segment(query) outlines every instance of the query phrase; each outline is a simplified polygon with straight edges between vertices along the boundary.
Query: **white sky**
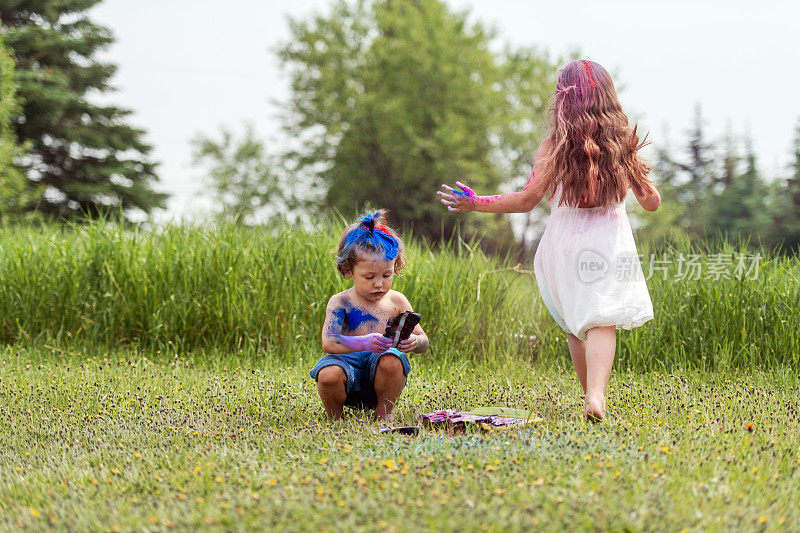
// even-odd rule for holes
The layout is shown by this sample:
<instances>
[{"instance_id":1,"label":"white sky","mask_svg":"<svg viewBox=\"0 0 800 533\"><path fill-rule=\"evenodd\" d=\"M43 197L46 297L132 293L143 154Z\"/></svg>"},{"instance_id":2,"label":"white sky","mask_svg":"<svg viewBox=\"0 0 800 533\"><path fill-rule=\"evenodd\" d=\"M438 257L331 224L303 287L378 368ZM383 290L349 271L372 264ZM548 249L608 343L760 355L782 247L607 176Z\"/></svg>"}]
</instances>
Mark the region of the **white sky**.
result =
<instances>
[{"instance_id":1,"label":"white sky","mask_svg":"<svg viewBox=\"0 0 800 533\"><path fill-rule=\"evenodd\" d=\"M494 25L498 31L497 45L507 41L517 46L537 46L558 56L576 48L617 75L615 83L625 85L620 97L625 110L655 142L663 142L666 126L673 148L684 141L696 104L701 103L710 140L720 139L729 125L737 136L751 133L762 171L766 177L785 176L794 129L800 117L800 1L750 0L595 1L541 2L518 0L449 0L452 9L470 9L472 18ZM294 0L287 2L268 0L105 0L90 13L93 20L112 29L117 40L103 57L120 67L112 82L119 92L104 98L134 111L130 123L147 131L146 140L154 146L153 158L159 162L160 189L172 193L168 211L158 218L194 218L210 204L199 194L201 170L191 167L190 139L200 132L216 137L220 124L241 133L243 121L251 121L271 146L281 145L276 102L288 99L288 81L279 69L274 46L289 37L286 15L306 17L331 5L327 0Z\"/></svg>"}]
</instances>

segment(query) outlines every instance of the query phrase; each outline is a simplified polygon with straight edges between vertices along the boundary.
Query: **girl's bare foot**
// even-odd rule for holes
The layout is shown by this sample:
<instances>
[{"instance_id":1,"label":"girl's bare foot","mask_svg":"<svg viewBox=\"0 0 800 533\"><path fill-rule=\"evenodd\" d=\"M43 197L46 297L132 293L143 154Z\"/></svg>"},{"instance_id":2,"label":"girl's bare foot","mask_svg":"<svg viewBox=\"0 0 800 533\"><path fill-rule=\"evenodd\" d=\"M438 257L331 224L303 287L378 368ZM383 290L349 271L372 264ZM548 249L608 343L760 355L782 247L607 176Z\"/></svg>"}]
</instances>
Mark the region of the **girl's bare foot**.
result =
<instances>
[{"instance_id":1,"label":"girl's bare foot","mask_svg":"<svg viewBox=\"0 0 800 533\"><path fill-rule=\"evenodd\" d=\"M595 422L601 421L605 418L606 410L606 405L605 398L592 397L592 398L587 397L585 400L585 414L588 421Z\"/></svg>"}]
</instances>

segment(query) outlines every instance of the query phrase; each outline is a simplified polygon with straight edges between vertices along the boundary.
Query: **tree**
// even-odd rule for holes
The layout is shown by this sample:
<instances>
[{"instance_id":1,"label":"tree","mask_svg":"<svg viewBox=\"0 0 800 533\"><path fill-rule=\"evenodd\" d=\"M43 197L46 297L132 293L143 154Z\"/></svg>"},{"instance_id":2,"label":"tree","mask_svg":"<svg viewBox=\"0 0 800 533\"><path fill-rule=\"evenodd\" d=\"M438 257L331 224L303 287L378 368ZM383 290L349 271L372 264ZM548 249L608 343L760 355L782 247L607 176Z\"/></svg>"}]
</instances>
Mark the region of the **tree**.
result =
<instances>
[{"instance_id":1,"label":"tree","mask_svg":"<svg viewBox=\"0 0 800 533\"><path fill-rule=\"evenodd\" d=\"M759 239L761 235L765 235L769 227L770 221L767 209L767 202L768 188L758 169L757 158L753 146L752 139L748 136L745 140L745 170L738 178L738 184L742 201L742 216L738 217L733 227L740 237L755 241Z\"/></svg>"},{"instance_id":2,"label":"tree","mask_svg":"<svg viewBox=\"0 0 800 533\"><path fill-rule=\"evenodd\" d=\"M687 230L692 237L706 236L707 232L703 215L704 207L704 201L711 192L717 181L715 170L712 144L706 142L705 137L701 106L698 104L695 109L694 125L689 132L689 138L687 148L689 159L682 163L678 163L678 167L686 176L686 181L678 190L678 200L686 205L687 223Z\"/></svg>"},{"instance_id":3,"label":"tree","mask_svg":"<svg viewBox=\"0 0 800 533\"><path fill-rule=\"evenodd\" d=\"M678 164L671 157L671 146L668 133L665 129L663 137L664 141L657 146L651 177L656 185L662 198L662 204L656 212L645 212L638 203L634 202L632 213L641 226L637 232L637 239L641 237L649 243L659 246L667 242L673 242L686 236L689 228L686 205L682 200L682 189Z\"/></svg>"},{"instance_id":4,"label":"tree","mask_svg":"<svg viewBox=\"0 0 800 533\"><path fill-rule=\"evenodd\" d=\"M547 53L534 48L514 49L507 46L498 61L500 69L499 82L505 97L505 117L500 123L499 146L493 159L501 175L508 177L503 181L507 190L519 190L525 185L533 170L533 157L541 140L548 135L548 125L543 119L543 112L552 93L555 74L555 64L563 61L551 61ZM550 208L546 201L539 208L526 213L507 216L516 224L519 237L520 258L525 257L531 258L535 250L534 239L541 235ZM493 235L501 234L512 235L504 225L498 223ZM488 217L483 222L492 222ZM573 56L581 55L576 51Z\"/></svg>"},{"instance_id":5,"label":"tree","mask_svg":"<svg viewBox=\"0 0 800 533\"><path fill-rule=\"evenodd\" d=\"M659 179L659 187L663 187L662 198L665 207L673 202L681 206L680 209L670 209L670 218L677 222L688 238L693 239L702 238L709 234L709 208L713 209L714 194L724 187L724 172L722 177L718 170L718 160L715 156L713 144L706 141L701 107L698 103L695 109L695 114L692 127L688 132L688 141L686 145L687 157L683 161L675 159L668 149L661 148L657 149L657 159L653 172ZM660 216L653 220L661 220Z\"/></svg>"},{"instance_id":6,"label":"tree","mask_svg":"<svg viewBox=\"0 0 800 533\"><path fill-rule=\"evenodd\" d=\"M22 154L22 148L17 144L12 125L12 117L16 115L19 107L19 101L16 95L16 85L14 73L14 61L0 39L0 218L5 218L19 214L26 204L28 197L26 190L26 181L23 175L16 166L16 161Z\"/></svg>"},{"instance_id":7,"label":"tree","mask_svg":"<svg viewBox=\"0 0 800 533\"><path fill-rule=\"evenodd\" d=\"M728 130L725 139L725 150L722 163L722 173L717 181L723 188L731 186L737 174L741 160L736 148L736 140L728 123Z\"/></svg>"},{"instance_id":8,"label":"tree","mask_svg":"<svg viewBox=\"0 0 800 533\"><path fill-rule=\"evenodd\" d=\"M42 185L46 191L34 207L42 212L63 217L92 216L102 213L113 215L138 209L146 212L164 205L166 195L150 188L156 182L155 165L147 157L151 149L142 139L144 132L129 126L123 121L131 112L120 107L95 105L87 99L90 92L110 92L109 81L117 67L96 61L94 55L114 41L110 31L91 22L84 13L100 0L4 0L0 13L3 37L16 56L18 89L23 105L15 125L18 138L30 144L30 153L23 161L23 166L32 187Z\"/></svg>"},{"instance_id":9,"label":"tree","mask_svg":"<svg viewBox=\"0 0 800 533\"><path fill-rule=\"evenodd\" d=\"M247 123L242 139L235 139L229 130L221 128L221 138L218 142L200 134L191 141L193 148L193 165L209 165L206 185L214 194L218 209L218 219L240 223L254 223L261 217L270 218L286 212L285 201L275 170L275 165L268 157L263 144L256 136L252 124Z\"/></svg>"},{"instance_id":10,"label":"tree","mask_svg":"<svg viewBox=\"0 0 800 533\"><path fill-rule=\"evenodd\" d=\"M290 20L291 40L280 47L278 56L290 73L292 93L286 117L286 131L297 140L298 149L286 154L297 173L310 175L325 209L336 209L349 214L369 205L388 208L399 220L413 223L414 233L436 241L453 230L458 219L444 211L434 195L439 184L459 180L470 183L479 191L494 191L518 172L525 157L531 159L543 132L538 128L555 76L555 66L533 50L493 54L489 49L491 34L479 25L467 25L466 14L454 14L439 0L381 0L372 2L337 2L328 16L317 16L308 21ZM506 237L511 234L507 219L500 217ZM480 230L478 219L466 217L473 229Z\"/></svg>"},{"instance_id":11,"label":"tree","mask_svg":"<svg viewBox=\"0 0 800 533\"><path fill-rule=\"evenodd\" d=\"M711 192L704 204L704 223L708 234L714 236L722 234L735 239L752 241L755 245L765 236L769 226L769 220L767 212L767 187L758 171L756 158L750 138L746 139L745 169L742 173L738 171L740 158L736 152L730 133L723 161L723 173L718 182L720 189Z\"/></svg>"},{"instance_id":12,"label":"tree","mask_svg":"<svg viewBox=\"0 0 800 533\"><path fill-rule=\"evenodd\" d=\"M792 148L792 161L790 165L791 175L777 188L775 203L773 210L773 224L772 242L776 245L781 244L789 251L796 253L800 252L800 120L798 120L795 131Z\"/></svg>"}]
</instances>

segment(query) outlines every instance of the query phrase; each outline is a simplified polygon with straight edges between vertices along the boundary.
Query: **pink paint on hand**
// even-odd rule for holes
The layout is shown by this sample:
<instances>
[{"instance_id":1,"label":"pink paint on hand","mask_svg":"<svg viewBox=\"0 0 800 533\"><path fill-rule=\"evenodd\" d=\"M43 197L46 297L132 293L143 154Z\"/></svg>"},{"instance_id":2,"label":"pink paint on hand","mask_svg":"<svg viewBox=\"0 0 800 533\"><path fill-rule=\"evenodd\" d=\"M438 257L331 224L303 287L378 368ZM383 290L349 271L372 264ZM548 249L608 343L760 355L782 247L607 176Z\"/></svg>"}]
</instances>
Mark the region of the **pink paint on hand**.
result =
<instances>
[{"instance_id":1,"label":"pink paint on hand","mask_svg":"<svg viewBox=\"0 0 800 533\"><path fill-rule=\"evenodd\" d=\"M480 204L489 205L494 203L500 199L503 195L493 195L491 196L483 196L475 197L475 202Z\"/></svg>"},{"instance_id":2,"label":"pink paint on hand","mask_svg":"<svg viewBox=\"0 0 800 533\"><path fill-rule=\"evenodd\" d=\"M458 194L465 195L473 198L477 196L475 192L469 187L457 181L456 184L463 192L463 193L453 190Z\"/></svg>"}]
</instances>

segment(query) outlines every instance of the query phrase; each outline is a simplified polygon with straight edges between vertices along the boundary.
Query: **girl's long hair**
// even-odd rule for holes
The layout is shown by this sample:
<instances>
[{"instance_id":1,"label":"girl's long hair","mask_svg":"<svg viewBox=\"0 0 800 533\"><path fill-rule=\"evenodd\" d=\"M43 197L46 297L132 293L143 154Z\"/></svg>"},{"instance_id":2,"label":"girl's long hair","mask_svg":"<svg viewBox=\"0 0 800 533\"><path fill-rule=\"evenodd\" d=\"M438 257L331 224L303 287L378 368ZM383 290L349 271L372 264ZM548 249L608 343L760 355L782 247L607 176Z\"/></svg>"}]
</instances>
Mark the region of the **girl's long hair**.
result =
<instances>
[{"instance_id":1,"label":"girl's long hair","mask_svg":"<svg viewBox=\"0 0 800 533\"><path fill-rule=\"evenodd\" d=\"M560 72L556 89L547 109L550 125L550 148L543 156L537 181L543 191L550 190L551 198L561 184L561 205L580 207L608 206L624 200L630 185L639 195L649 190L648 174L650 167L639 157L638 150L646 144L644 140L640 143L636 126L631 128L619 102L611 77L603 67L592 61L574 60Z\"/></svg>"}]
</instances>

